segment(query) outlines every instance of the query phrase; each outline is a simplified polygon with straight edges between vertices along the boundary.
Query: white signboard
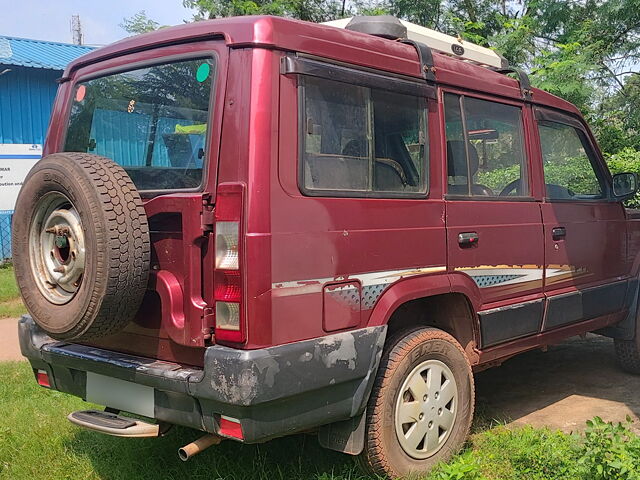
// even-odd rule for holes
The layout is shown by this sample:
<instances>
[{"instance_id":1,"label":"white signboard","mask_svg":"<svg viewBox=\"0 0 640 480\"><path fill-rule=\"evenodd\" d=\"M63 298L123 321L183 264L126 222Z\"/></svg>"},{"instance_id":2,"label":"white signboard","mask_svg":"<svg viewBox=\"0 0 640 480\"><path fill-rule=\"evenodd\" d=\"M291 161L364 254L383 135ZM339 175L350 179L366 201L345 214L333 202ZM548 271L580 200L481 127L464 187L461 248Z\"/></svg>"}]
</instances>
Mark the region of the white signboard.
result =
<instances>
[{"instance_id":1,"label":"white signboard","mask_svg":"<svg viewBox=\"0 0 640 480\"><path fill-rule=\"evenodd\" d=\"M42 156L42 145L14 144L0 144L0 211L13 211L18 193L27 174L34 165Z\"/></svg>"}]
</instances>

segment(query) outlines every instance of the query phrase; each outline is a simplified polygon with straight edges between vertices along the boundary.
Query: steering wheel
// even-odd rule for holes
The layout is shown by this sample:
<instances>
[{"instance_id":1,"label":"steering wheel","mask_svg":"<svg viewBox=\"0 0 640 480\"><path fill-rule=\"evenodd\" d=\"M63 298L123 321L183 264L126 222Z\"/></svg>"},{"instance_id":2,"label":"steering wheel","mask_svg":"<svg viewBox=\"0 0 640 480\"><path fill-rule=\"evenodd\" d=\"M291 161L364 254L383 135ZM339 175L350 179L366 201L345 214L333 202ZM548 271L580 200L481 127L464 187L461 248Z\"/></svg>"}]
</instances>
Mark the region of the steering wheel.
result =
<instances>
[{"instance_id":1,"label":"steering wheel","mask_svg":"<svg viewBox=\"0 0 640 480\"><path fill-rule=\"evenodd\" d=\"M511 194L514 190L519 192L522 178L519 178L515 180L506 185L500 193L499 196L507 196Z\"/></svg>"}]
</instances>

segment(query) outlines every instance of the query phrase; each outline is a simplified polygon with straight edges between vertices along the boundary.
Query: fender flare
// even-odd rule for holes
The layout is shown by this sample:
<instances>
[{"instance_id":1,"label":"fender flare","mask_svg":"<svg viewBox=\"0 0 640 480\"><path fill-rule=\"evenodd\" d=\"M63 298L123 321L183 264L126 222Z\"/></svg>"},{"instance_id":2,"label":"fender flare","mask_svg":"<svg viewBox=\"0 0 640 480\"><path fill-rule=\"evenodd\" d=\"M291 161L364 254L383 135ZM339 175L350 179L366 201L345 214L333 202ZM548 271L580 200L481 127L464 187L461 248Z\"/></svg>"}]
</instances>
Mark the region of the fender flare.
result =
<instances>
[{"instance_id":1,"label":"fender flare","mask_svg":"<svg viewBox=\"0 0 640 480\"><path fill-rule=\"evenodd\" d=\"M474 312L478 312L481 304L481 295L478 287L468 275L458 272L442 272L444 273L431 274L405 278L393 284L384 291L376 303L366 326L373 326L386 325L391 317L398 307L409 301L432 296L450 293L458 293L465 296Z\"/></svg>"}]
</instances>

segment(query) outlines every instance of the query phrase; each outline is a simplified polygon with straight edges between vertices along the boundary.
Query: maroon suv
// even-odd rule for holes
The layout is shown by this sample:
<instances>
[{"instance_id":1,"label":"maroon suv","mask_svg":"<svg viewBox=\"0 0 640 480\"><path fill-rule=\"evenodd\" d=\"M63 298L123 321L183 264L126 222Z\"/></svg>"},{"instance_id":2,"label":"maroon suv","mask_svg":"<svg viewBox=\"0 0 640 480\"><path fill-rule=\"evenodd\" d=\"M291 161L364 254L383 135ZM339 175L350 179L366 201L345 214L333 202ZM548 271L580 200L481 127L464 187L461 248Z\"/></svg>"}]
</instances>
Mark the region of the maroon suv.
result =
<instances>
[{"instance_id":1,"label":"maroon suv","mask_svg":"<svg viewBox=\"0 0 640 480\"><path fill-rule=\"evenodd\" d=\"M208 433L180 451L183 460L223 438L254 443L302 431L316 431L322 446L359 456L374 473L395 476L427 470L456 452L467 438L474 410L473 371L495 365L518 353L593 330L614 337L621 365L639 374L640 356L636 334L640 224L622 202L637 191L635 174L611 175L577 107L528 85L527 75L510 69L497 55L457 39L447 49L412 39L412 25L390 18L358 18L333 26L268 17L246 17L193 23L130 38L87 54L72 63L61 78L43 158L28 175L17 202L13 230L15 272L29 315L20 320L20 344L40 385L81 397L108 409L73 412L68 418L78 425L118 436L157 436L173 423Z\"/></svg>"}]
</instances>

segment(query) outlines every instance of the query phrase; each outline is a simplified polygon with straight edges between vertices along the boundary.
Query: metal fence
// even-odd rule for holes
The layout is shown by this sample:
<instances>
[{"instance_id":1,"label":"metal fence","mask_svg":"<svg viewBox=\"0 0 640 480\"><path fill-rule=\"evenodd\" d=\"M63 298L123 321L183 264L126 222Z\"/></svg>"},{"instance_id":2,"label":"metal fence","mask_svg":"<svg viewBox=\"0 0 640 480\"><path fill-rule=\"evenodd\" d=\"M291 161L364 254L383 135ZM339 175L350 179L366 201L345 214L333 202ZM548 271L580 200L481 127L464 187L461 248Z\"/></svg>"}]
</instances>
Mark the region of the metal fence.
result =
<instances>
[{"instance_id":1,"label":"metal fence","mask_svg":"<svg viewBox=\"0 0 640 480\"><path fill-rule=\"evenodd\" d=\"M11 245L11 224L13 213L12 211L0 211L0 264L4 260L12 258Z\"/></svg>"}]
</instances>

